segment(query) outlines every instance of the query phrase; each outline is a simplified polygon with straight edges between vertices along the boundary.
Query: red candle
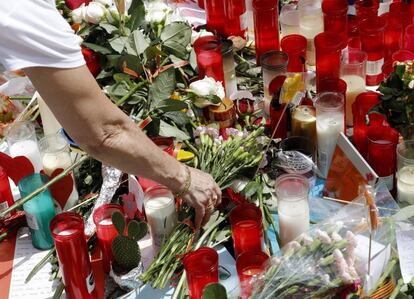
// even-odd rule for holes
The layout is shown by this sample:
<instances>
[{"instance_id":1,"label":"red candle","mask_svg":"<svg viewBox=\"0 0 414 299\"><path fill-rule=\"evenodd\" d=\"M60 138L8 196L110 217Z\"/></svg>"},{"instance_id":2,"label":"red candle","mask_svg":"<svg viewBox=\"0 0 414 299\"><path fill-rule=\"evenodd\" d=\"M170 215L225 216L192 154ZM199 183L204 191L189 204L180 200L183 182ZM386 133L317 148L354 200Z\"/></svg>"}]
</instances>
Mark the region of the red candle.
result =
<instances>
[{"instance_id":1,"label":"red candle","mask_svg":"<svg viewBox=\"0 0 414 299\"><path fill-rule=\"evenodd\" d=\"M394 14L399 16L400 23L402 23L403 31L404 32L406 27L411 24L412 24L412 18L410 10L409 4L402 2L394 2L390 4L390 8L389 10L391 14Z\"/></svg>"},{"instance_id":2,"label":"red candle","mask_svg":"<svg viewBox=\"0 0 414 299\"><path fill-rule=\"evenodd\" d=\"M198 0L198 6L202 9L206 8L205 7L205 5L204 0Z\"/></svg>"},{"instance_id":3,"label":"red candle","mask_svg":"<svg viewBox=\"0 0 414 299\"><path fill-rule=\"evenodd\" d=\"M94 279L91 266L86 242L84 234L84 222L81 216L72 212L64 212L54 217L50 224L50 229L53 237L65 288L66 296L71 299L86 298L84 299L97 298Z\"/></svg>"},{"instance_id":4,"label":"red candle","mask_svg":"<svg viewBox=\"0 0 414 299\"><path fill-rule=\"evenodd\" d=\"M294 34L288 35L282 38L281 43L281 47L282 51L288 55L288 59L287 72L305 72L306 51L307 45L307 41L305 37L301 35Z\"/></svg>"},{"instance_id":5,"label":"red candle","mask_svg":"<svg viewBox=\"0 0 414 299\"><path fill-rule=\"evenodd\" d=\"M398 61L399 62L403 62L407 61L412 60L414 59L414 53L408 50L400 50L392 54L392 62Z\"/></svg>"},{"instance_id":6,"label":"red candle","mask_svg":"<svg viewBox=\"0 0 414 299\"><path fill-rule=\"evenodd\" d=\"M359 21L357 17L353 15L348 15L347 18L348 22L347 26L348 40L348 47L351 48L360 50L361 48L361 44L359 30Z\"/></svg>"},{"instance_id":7,"label":"red candle","mask_svg":"<svg viewBox=\"0 0 414 299\"><path fill-rule=\"evenodd\" d=\"M203 290L206 285L210 283L218 283L218 256L217 252L213 249L208 247L202 247L198 249L185 255L183 260L183 264L185 269L187 278L187 282L189 290L190 299L201 299Z\"/></svg>"},{"instance_id":8,"label":"red candle","mask_svg":"<svg viewBox=\"0 0 414 299\"><path fill-rule=\"evenodd\" d=\"M234 246L235 255L236 257L240 254L247 251L261 251L262 249L263 232L262 225L262 215L260 209L256 205L247 203L239 205L232 209L229 217L231 225L232 235Z\"/></svg>"},{"instance_id":9,"label":"red candle","mask_svg":"<svg viewBox=\"0 0 414 299\"><path fill-rule=\"evenodd\" d=\"M117 232L112 222L112 214L117 211L123 213L123 210L121 206L116 204L104 204L95 210L93 217L94 222L96 226L96 232L97 236L103 255L103 264L105 272L109 273L110 269L110 265L113 260L112 247L112 242L117 234Z\"/></svg>"},{"instance_id":10,"label":"red candle","mask_svg":"<svg viewBox=\"0 0 414 299\"><path fill-rule=\"evenodd\" d=\"M323 80L328 79L339 79L340 71L341 45L342 47L341 41L338 35L330 32L322 32L315 37L316 61L316 87L319 91L319 86Z\"/></svg>"},{"instance_id":11,"label":"red candle","mask_svg":"<svg viewBox=\"0 0 414 299\"><path fill-rule=\"evenodd\" d=\"M361 20L368 18L376 17L378 13L379 5L379 0L355 0L355 5L356 13L357 17Z\"/></svg>"},{"instance_id":12,"label":"red candle","mask_svg":"<svg viewBox=\"0 0 414 299\"><path fill-rule=\"evenodd\" d=\"M388 78L388 77L394 69L393 62L394 61L390 60L386 62L385 62L382 68L382 72L384 80Z\"/></svg>"},{"instance_id":13,"label":"red candle","mask_svg":"<svg viewBox=\"0 0 414 299\"><path fill-rule=\"evenodd\" d=\"M239 36L245 39L247 30L247 16L245 0L226 0L225 3L225 32L226 36Z\"/></svg>"},{"instance_id":14,"label":"red candle","mask_svg":"<svg viewBox=\"0 0 414 299\"><path fill-rule=\"evenodd\" d=\"M237 272L239 277L241 292L241 298L246 299L250 296L253 289L254 278L262 273L266 268L269 260L269 256L265 253L261 251L249 251L241 254L237 257L236 264Z\"/></svg>"},{"instance_id":15,"label":"red candle","mask_svg":"<svg viewBox=\"0 0 414 299\"><path fill-rule=\"evenodd\" d=\"M398 142L399 136L398 132L393 128L386 126L375 126L369 128L367 133L368 141L368 155L367 160L370 165L379 176L381 181L385 183L389 190L393 193L395 185L396 157L396 147Z\"/></svg>"},{"instance_id":16,"label":"red candle","mask_svg":"<svg viewBox=\"0 0 414 299\"><path fill-rule=\"evenodd\" d=\"M272 137L276 138L280 138L283 139L287 138L288 124L288 120L286 110L284 114L284 108L286 104L284 103L281 104L276 101L272 101L269 108L270 114L270 125L271 129L270 136L272 135L277 125L278 125L278 127L274 136Z\"/></svg>"},{"instance_id":17,"label":"red candle","mask_svg":"<svg viewBox=\"0 0 414 299\"><path fill-rule=\"evenodd\" d=\"M194 50L195 48L197 63L198 67L199 79L202 79L206 76L211 77L217 81L224 82L224 75L222 54L220 41L217 38L209 36L198 38L194 44Z\"/></svg>"},{"instance_id":18,"label":"red candle","mask_svg":"<svg viewBox=\"0 0 414 299\"><path fill-rule=\"evenodd\" d=\"M365 92L358 95L355 101L352 106L353 116L353 141L355 146L362 156L366 159L367 155L367 132L369 127L378 126L382 126L385 122L385 117L381 115L377 114L373 114L367 115L368 111L372 108L379 103L379 98L380 94L373 92ZM367 126L367 117L369 121L369 126Z\"/></svg>"},{"instance_id":19,"label":"red candle","mask_svg":"<svg viewBox=\"0 0 414 299\"><path fill-rule=\"evenodd\" d=\"M260 66L260 58L263 53L274 50L279 50L279 33L278 10L278 0L253 0L254 27L255 31L256 62Z\"/></svg>"},{"instance_id":20,"label":"red candle","mask_svg":"<svg viewBox=\"0 0 414 299\"><path fill-rule=\"evenodd\" d=\"M224 35L225 21L225 15L224 0L205 0L204 6L206 13L206 21L207 29L214 32L215 31L219 34Z\"/></svg>"},{"instance_id":21,"label":"red candle","mask_svg":"<svg viewBox=\"0 0 414 299\"><path fill-rule=\"evenodd\" d=\"M405 28L404 42L404 48L410 51L414 51L414 25L410 25Z\"/></svg>"},{"instance_id":22,"label":"red candle","mask_svg":"<svg viewBox=\"0 0 414 299\"><path fill-rule=\"evenodd\" d=\"M377 17L378 18L365 19L360 23L361 45L362 50L366 52L368 57L367 62L366 75L366 84L369 86L374 86L379 84L383 80L382 73L382 67L384 63L384 31L386 23L384 19Z\"/></svg>"},{"instance_id":23,"label":"red candle","mask_svg":"<svg viewBox=\"0 0 414 299\"><path fill-rule=\"evenodd\" d=\"M9 180L7 175L3 168L1 166L0 168L0 211L6 209L14 204L14 201L10 186ZM14 214L16 212L14 211L10 213Z\"/></svg>"},{"instance_id":24,"label":"red candle","mask_svg":"<svg viewBox=\"0 0 414 299\"><path fill-rule=\"evenodd\" d=\"M385 19L387 23L384 34L384 40L385 52L384 54L385 60L388 60L394 52L398 51L402 47L403 35L403 26L401 22L400 15L394 12L390 12L385 14L380 17Z\"/></svg>"},{"instance_id":25,"label":"red candle","mask_svg":"<svg viewBox=\"0 0 414 299\"><path fill-rule=\"evenodd\" d=\"M341 41L341 47L342 49L346 48L348 43L347 28L347 18L348 4L347 0L322 0L322 9L324 16L324 24L325 32L329 31L335 33L340 37Z\"/></svg>"}]
</instances>

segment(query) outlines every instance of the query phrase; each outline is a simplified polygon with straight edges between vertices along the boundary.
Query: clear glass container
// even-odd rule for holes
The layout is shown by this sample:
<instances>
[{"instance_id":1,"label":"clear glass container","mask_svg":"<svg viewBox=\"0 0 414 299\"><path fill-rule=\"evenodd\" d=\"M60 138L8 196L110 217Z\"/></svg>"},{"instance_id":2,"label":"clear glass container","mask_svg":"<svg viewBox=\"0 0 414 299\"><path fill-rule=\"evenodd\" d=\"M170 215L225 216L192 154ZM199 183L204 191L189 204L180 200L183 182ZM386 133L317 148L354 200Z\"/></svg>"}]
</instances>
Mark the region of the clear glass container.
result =
<instances>
[{"instance_id":1,"label":"clear glass container","mask_svg":"<svg viewBox=\"0 0 414 299\"><path fill-rule=\"evenodd\" d=\"M225 89L227 97L230 97L237 92L237 82L235 69L235 65L233 47L233 42L227 39L222 42L223 69L224 73Z\"/></svg>"},{"instance_id":2,"label":"clear glass container","mask_svg":"<svg viewBox=\"0 0 414 299\"><path fill-rule=\"evenodd\" d=\"M406 166L414 166L414 140L406 140L398 144L397 149L397 169L398 171L402 168Z\"/></svg>"},{"instance_id":3,"label":"clear glass container","mask_svg":"<svg viewBox=\"0 0 414 299\"><path fill-rule=\"evenodd\" d=\"M299 25L299 18L300 20L299 10L297 9L297 5L291 4L287 4L282 7L280 14L279 19L281 30L281 36L284 37L288 35L295 34L299 34L300 30Z\"/></svg>"}]
</instances>

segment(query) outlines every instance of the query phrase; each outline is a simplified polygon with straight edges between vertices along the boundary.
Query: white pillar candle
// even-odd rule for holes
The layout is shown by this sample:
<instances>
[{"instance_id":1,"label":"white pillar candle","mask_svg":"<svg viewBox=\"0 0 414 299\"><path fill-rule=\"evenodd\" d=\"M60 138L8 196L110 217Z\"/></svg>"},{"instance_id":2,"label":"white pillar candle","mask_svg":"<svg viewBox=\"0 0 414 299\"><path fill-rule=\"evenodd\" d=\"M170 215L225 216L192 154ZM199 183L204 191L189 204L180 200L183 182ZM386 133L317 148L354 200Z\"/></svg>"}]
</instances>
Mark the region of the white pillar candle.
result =
<instances>
[{"instance_id":1,"label":"white pillar candle","mask_svg":"<svg viewBox=\"0 0 414 299\"><path fill-rule=\"evenodd\" d=\"M347 85L346 98L346 125L348 126L352 126L353 124L352 104L354 103L356 98L359 94L364 92L366 91L365 78L363 78L357 75L345 75L340 78L345 81Z\"/></svg>"},{"instance_id":2,"label":"white pillar candle","mask_svg":"<svg viewBox=\"0 0 414 299\"><path fill-rule=\"evenodd\" d=\"M50 109L44 101L39 95L37 98L38 102L40 115L41 117L44 134L44 135L48 135L57 133L61 128L62 127L55 117L51 110Z\"/></svg>"},{"instance_id":3,"label":"white pillar candle","mask_svg":"<svg viewBox=\"0 0 414 299\"><path fill-rule=\"evenodd\" d=\"M402 168L398 171L397 186L398 197L399 201L401 201L406 202L410 204L414 204L414 165L409 165L411 166L406 166Z\"/></svg>"},{"instance_id":4,"label":"white pillar candle","mask_svg":"<svg viewBox=\"0 0 414 299\"><path fill-rule=\"evenodd\" d=\"M315 54L315 49L314 40L315 36L324 31L323 14L321 9L321 5L319 1L305 1L303 0L299 2L299 9L300 13L299 26L300 34L304 36L307 40L307 51L306 55L307 65L314 66L316 61Z\"/></svg>"},{"instance_id":5,"label":"white pillar candle","mask_svg":"<svg viewBox=\"0 0 414 299\"><path fill-rule=\"evenodd\" d=\"M40 172L42 170L42 166L40 153L37 142L29 139L30 140L24 140L18 141L10 145L9 150L11 157L24 156L31 161L30 162L33 164L34 169L36 173Z\"/></svg>"}]
</instances>

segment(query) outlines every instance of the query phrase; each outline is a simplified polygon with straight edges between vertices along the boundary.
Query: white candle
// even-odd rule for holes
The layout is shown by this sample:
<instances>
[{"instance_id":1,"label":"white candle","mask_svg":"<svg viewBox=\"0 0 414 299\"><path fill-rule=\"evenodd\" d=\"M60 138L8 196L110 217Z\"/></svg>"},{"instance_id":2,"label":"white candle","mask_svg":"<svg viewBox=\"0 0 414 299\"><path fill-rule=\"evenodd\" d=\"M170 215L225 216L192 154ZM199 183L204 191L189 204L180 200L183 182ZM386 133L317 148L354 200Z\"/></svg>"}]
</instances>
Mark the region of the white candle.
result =
<instances>
[{"instance_id":1,"label":"white candle","mask_svg":"<svg viewBox=\"0 0 414 299\"><path fill-rule=\"evenodd\" d=\"M78 232L78 230L76 229L65 229L67 230L60 231L58 234L58 235L65 236L71 235Z\"/></svg>"},{"instance_id":2,"label":"white candle","mask_svg":"<svg viewBox=\"0 0 414 299\"><path fill-rule=\"evenodd\" d=\"M44 101L40 96L38 96L38 100L39 110L42 122L43 130L45 135L56 134L61 128L62 127L53 114L50 109Z\"/></svg>"},{"instance_id":3,"label":"white candle","mask_svg":"<svg viewBox=\"0 0 414 299\"><path fill-rule=\"evenodd\" d=\"M315 49L314 40L315 36L324 31L324 27L323 22L323 15L321 10L315 10L313 14L305 15L300 17L299 26L300 30L300 34L304 36L307 40L307 47L306 60L307 64L311 66L315 65L316 58L315 57Z\"/></svg>"},{"instance_id":4,"label":"white candle","mask_svg":"<svg viewBox=\"0 0 414 299\"><path fill-rule=\"evenodd\" d=\"M43 156L42 160L43 168L45 172L48 176L51 176L53 172L57 169L62 168L60 169L65 169L71 166L72 165L72 161L70 155L70 153L66 152L61 152L59 153L44 153Z\"/></svg>"},{"instance_id":5,"label":"white candle","mask_svg":"<svg viewBox=\"0 0 414 299\"><path fill-rule=\"evenodd\" d=\"M332 158L338 138L340 132L344 132L344 117L342 113L334 112L326 113L317 116L316 122L317 132L318 154L318 166L323 175L327 176Z\"/></svg>"},{"instance_id":6,"label":"white candle","mask_svg":"<svg viewBox=\"0 0 414 299\"><path fill-rule=\"evenodd\" d=\"M36 173L40 172L42 168L41 158L40 153L37 142L33 140L27 139L29 140L24 140L18 141L12 144L9 148L10 155L13 157L22 156L24 156L30 160L33 165L34 169Z\"/></svg>"},{"instance_id":7,"label":"white candle","mask_svg":"<svg viewBox=\"0 0 414 299\"><path fill-rule=\"evenodd\" d=\"M106 225L111 225L113 224L112 219L111 217L107 217L109 218L105 218L100 221L99 220L99 225L103 225L108 226Z\"/></svg>"},{"instance_id":8,"label":"white candle","mask_svg":"<svg viewBox=\"0 0 414 299\"><path fill-rule=\"evenodd\" d=\"M297 238L301 234L309 230L309 206L307 200L301 199L299 197L297 201L290 201L285 205L284 205L283 209L279 209L278 216L279 214L280 235L282 246L283 246Z\"/></svg>"},{"instance_id":9,"label":"white candle","mask_svg":"<svg viewBox=\"0 0 414 299\"><path fill-rule=\"evenodd\" d=\"M151 235L153 241L154 249L158 252L159 249L167 239L171 233L175 226L177 222L177 217L175 207L174 198L167 196L161 196L157 197L154 197L144 201L145 212L150 229Z\"/></svg>"},{"instance_id":10,"label":"white candle","mask_svg":"<svg viewBox=\"0 0 414 299\"><path fill-rule=\"evenodd\" d=\"M345 81L347 85L346 98L346 122L347 126L352 126L353 124L352 105L355 101L356 97L361 93L366 91L365 78L355 75L344 75L341 79Z\"/></svg>"},{"instance_id":11,"label":"white candle","mask_svg":"<svg viewBox=\"0 0 414 299\"><path fill-rule=\"evenodd\" d=\"M398 174L397 185L398 198L400 202L401 201L406 202L410 204L414 204L414 165L408 165L410 166L406 166L399 170Z\"/></svg>"}]
</instances>

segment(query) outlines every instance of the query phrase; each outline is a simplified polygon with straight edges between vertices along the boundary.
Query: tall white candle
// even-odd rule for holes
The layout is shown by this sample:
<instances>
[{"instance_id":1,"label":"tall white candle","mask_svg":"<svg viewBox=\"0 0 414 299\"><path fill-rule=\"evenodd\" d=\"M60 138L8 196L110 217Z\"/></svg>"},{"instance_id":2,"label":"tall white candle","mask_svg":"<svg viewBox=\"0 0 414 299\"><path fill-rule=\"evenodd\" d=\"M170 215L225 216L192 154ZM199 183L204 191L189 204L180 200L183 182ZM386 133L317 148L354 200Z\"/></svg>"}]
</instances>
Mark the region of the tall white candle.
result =
<instances>
[{"instance_id":1,"label":"tall white candle","mask_svg":"<svg viewBox=\"0 0 414 299\"><path fill-rule=\"evenodd\" d=\"M410 204L414 204L414 165L410 165L402 168L398 171L397 188L399 202L400 201L406 202Z\"/></svg>"},{"instance_id":2,"label":"tall white candle","mask_svg":"<svg viewBox=\"0 0 414 299\"><path fill-rule=\"evenodd\" d=\"M366 91L366 89L365 78L363 78L357 75L345 75L340 78L342 79L346 82L347 86L346 97L346 122L347 126L352 126L353 124L352 105L355 101L356 97L361 93Z\"/></svg>"},{"instance_id":3,"label":"tall white candle","mask_svg":"<svg viewBox=\"0 0 414 299\"><path fill-rule=\"evenodd\" d=\"M55 117L51 110L40 96L38 96L37 101L38 99L39 110L42 122L43 129L44 133L44 135L48 135L57 133L61 128L62 127Z\"/></svg>"},{"instance_id":4,"label":"tall white candle","mask_svg":"<svg viewBox=\"0 0 414 299\"><path fill-rule=\"evenodd\" d=\"M43 168L45 172L48 176L51 176L53 172L57 169L62 168L60 169L65 169L71 166L72 162L70 155L70 153L66 152L61 152L59 153L44 153L42 159Z\"/></svg>"},{"instance_id":5,"label":"tall white candle","mask_svg":"<svg viewBox=\"0 0 414 299\"><path fill-rule=\"evenodd\" d=\"M9 150L11 156L14 157L20 156L24 156L30 160L34 167L35 172L37 173L41 171L42 169L42 165L40 153L37 142L33 140L27 139L29 140L23 140L17 141L14 143L10 145Z\"/></svg>"},{"instance_id":6,"label":"tall white candle","mask_svg":"<svg viewBox=\"0 0 414 299\"><path fill-rule=\"evenodd\" d=\"M323 22L323 15L321 10L315 10L314 14L304 15L300 16L299 26L300 34L304 36L307 40L307 51L306 55L307 65L314 66L316 61L315 54L315 49L314 40L315 36L324 31L324 27Z\"/></svg>"},{"instance_id":7,"label":"tall white candle","mask_svg":"<svg viewBox=\"0 0 414 299\"><path fill-rule=\"evenodd\" d=\"M280 209L278 213L279 217L280 233L281 242L283 246L292 241L300 235L305 232L309 230L309 206L307 201L302 199L298 198L298 201L292 201L282 209Z\"/></svg>"}]
</instances>

